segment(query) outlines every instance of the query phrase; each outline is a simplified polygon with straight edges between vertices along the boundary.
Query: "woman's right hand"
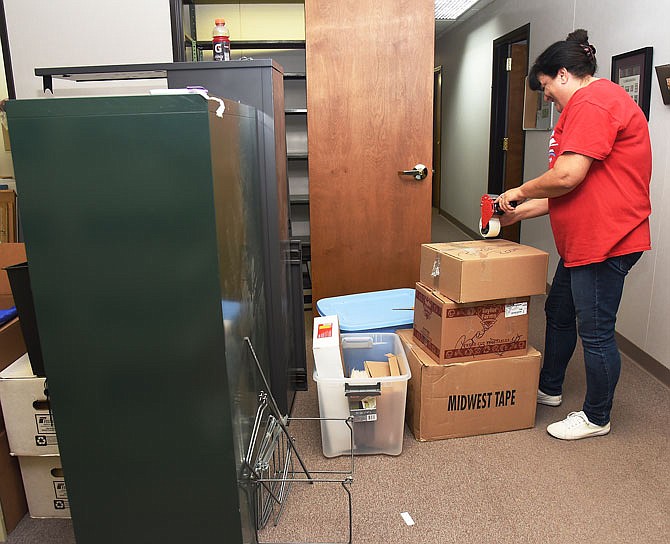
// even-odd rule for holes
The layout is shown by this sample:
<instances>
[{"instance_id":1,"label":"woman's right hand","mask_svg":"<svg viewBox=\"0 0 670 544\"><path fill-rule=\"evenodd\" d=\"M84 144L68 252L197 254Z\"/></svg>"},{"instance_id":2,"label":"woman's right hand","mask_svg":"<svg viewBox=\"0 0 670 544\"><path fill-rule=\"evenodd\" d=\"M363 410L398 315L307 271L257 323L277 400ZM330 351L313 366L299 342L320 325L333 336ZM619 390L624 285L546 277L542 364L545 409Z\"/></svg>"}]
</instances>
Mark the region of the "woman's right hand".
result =
<instances>
[{"instance_id":1,"label":"woman's right hand","mask_svg":"<svg viewBox=\"0 0 670 544\"><path fill-rule=\"evenodd\" d=\"M508 207L509 210L499 217L501 226L507 226L522 220L533 218L548 214L549 210L548 203L548 199L544 198L540 199L530 199L523 202L514 208Z\"/></svg>"}]
</instances>

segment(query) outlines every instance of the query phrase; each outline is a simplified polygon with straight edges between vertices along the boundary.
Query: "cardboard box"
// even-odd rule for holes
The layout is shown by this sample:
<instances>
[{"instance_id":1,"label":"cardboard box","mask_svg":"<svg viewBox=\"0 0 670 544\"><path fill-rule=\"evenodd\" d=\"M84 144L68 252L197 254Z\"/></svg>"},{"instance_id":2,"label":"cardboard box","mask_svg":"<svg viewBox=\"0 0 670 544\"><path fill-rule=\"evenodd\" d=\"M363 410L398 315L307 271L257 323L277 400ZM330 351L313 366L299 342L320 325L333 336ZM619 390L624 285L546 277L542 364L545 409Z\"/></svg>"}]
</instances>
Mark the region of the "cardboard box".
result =
<instances>
[{"instance_id":1,"label":"cardboard box","mask_svg":"<svg viewBox=\"0 0 670 544\"><path fill-rule=\"evenodd\" d=\"M541 363L541 354L530 346L527 355L500 359L475 361L445 365L438 365L414 342L411 330L398 331L405 350L411 373L408 388L406 420L416 439L423 441L462 437L521 429L534 427L535 421L537 388Z\"/></svg>"},{"instance_id":2,"label":"cardboard box","mask_svg":"<svg viewBox=\"0 0 670 544\"><path fill-rule=\"evenodd\" d=\"M0 373L22 355L26 353L26 347L18 318L16 318L0 327ZM0 403L0 431L5 429L4 416Z\"/></svg>"},{"instance_id":3,"label":"cardboard box","mask_svg":"<svg viewBox=\"0 0 670 544\"><path fill-rule=\"evenodd\" d=\"M18 461L16 457L10 456L9 447L7 436L5 431L0 431L0 542L4 542L8 534L12 531L27 512L27 504Z\"/></svg>"},{"instance_id":4,"label":"cardboard box","mask_svg":"<svg viewBox=\"0 0 670 544\"><path fill-rule=\"evenodd\" d=\"M26 348L18 317L0 326L0 372L10 365L26 352ZM0 243L0 309L11 308L14 304L10 284L4 267L27 261L24 244L14 243ZM0 431L5 428L2 411L0 407Z\"/></svg>"},{"instance_id":5,"label":"cardboard box","mask_svg":"<svg viewBox=\"0 0 670 544\"><path fill-rule=\"evenodd\" d=\"M31 518L71 518L67 492L60 456L29 456L27 457L18 457L29 511Z\"/></svg>"},{"instance_id":6,"label":"cardboard box","mask_svg":"<svg viewBox=\"0 0 670 544\"><path fill-rule=\"evenodd\" d=\"M414 338L437 363L446 364L463 361L508 357L526 354L528 345L529 296L471 303L456 303L438 292L434 292L421 283L417 283L413 331Z\"/></svg>"},{"instance_id":7,"label":"cardboard box","mask_svg":"<svg viewBox=\"0 0 670 544\"><path fill-rule=\"evenodd\" d=\"M501 239L487 239L462 242L423 244L421 249L420 282L432 289L439 291L453 301L461 303L545 294L547 281L548 254L538 249Z\"/></svg>"},{"instance_id":8,"label":"cardboard box","mask_svg":"<svg viewBox=\"0 0 670 544\"><path fill-rule=\"evenodd\" d=\"M339 324L337 315L315 317L313 327L313 340L312 344L314 357L315 371L322 378L344 378L343 362L340 345L340 337Z\"/></svg>"},{"instance_id":9,"label":"cardboard box","mask_svg":"<svg viewBox=\"0 0 670 544\"><path fill-rule=\"evenodd\" d=\"M11 288L7 274L4 268L13 265L25 262L27 261L24 243L0 243L0 309L6 309L14 306Z\"/></svg>"},{"instance_id":10,"label":"cardboard box","mask_svg":"<svg viewBox=\"0 0 670 544\"><path fill-rule=\"evenodd\" d=\"M11 365L0 373L0 400L4 414L11 454L19 456L55 455L59 453L56 434L45 391L45 377L35 377L32 371L28 354L24 354Z\"/></svg>"}]
</instances>

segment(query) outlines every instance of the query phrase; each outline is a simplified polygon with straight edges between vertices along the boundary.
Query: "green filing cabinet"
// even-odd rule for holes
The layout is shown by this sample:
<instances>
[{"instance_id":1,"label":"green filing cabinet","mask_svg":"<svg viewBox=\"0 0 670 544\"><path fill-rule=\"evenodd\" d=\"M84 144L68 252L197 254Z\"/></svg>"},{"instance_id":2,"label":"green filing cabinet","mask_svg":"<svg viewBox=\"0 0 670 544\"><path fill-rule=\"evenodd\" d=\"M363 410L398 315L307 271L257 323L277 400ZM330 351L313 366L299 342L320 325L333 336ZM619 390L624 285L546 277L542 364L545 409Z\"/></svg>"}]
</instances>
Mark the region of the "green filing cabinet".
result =
<instances>
[{"instance_id":1,"label":"green filing cabinet","mask_svg":"<svg viewBox=\"0 0 670 544\"><path fill-rule=\"evenodd\" d=\"M7 106L21 214L40 338L77 544L251 542L255 540L246 487L240 484L241 464L253 424L260 381L243 337L250 337L261 360L268 357L258 181L257 110L228 100L221 116L219 103L191 95L24 100L11 101Z\"/></svg>"}]
</instances>

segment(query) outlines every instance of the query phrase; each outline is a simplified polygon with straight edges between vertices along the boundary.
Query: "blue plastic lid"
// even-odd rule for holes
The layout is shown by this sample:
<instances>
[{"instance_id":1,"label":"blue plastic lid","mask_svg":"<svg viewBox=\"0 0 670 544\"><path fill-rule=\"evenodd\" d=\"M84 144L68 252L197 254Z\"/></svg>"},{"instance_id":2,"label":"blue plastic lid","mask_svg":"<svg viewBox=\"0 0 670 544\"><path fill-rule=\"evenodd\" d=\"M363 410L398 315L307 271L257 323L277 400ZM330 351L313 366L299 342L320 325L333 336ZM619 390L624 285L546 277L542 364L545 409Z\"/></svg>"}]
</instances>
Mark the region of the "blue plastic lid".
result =
<instances>
[{"instance_id":1,"label":"blue plastic lid","mask_svg":"<svg viewBox=\"0 0 670 544\"><path fill-rule=\"evenodd\" d=\"M330 315L337 315L341 332L361 331L410 325L413 323L415 294L414 289L408 288L362 293L326 298L317 301L316 308L321 316Z\"/></svg>"}]
</instances>

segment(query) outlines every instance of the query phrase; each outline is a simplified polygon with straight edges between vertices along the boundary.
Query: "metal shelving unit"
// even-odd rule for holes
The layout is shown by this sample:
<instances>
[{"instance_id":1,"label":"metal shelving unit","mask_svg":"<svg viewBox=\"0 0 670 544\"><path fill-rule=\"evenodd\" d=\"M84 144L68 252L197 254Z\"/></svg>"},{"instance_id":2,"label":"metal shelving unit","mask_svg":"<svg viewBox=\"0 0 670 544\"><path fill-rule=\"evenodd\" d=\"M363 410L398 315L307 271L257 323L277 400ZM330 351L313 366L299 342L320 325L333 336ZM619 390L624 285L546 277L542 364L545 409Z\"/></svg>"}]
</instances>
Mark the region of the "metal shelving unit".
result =
<instances>
[{"instance_id":1,"label":"metal shelving unit","mask_svg":"<svg viewBox=\"0 0 670 544\"><path fill-rule=\"evenodd\" d=\"M302 245L303 263L304 307L311 310L311 268L309 258L310 253L308 172L307 154L307 115L306 95L300 107L287 106L285 112L287 119L287 159L288 163L290 216L292 236L301 240ZM285 69L284 78L285 101L290 102L293 92L306 93L305 46L305 40L231 40L231 58L271 57ZM214 4L219 2L208 0L170 0L174 5L172 9L173 46L175 60L199 62L204 60L204 52L212 50L211 40L198 40L194 4ZM296 139L301 142L298 150L290 144ZM297 82L302 82L301 86L293 86ZM267 51L274 51L272 55L267 55Z\"/></svg>"}]
</instances>

